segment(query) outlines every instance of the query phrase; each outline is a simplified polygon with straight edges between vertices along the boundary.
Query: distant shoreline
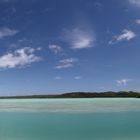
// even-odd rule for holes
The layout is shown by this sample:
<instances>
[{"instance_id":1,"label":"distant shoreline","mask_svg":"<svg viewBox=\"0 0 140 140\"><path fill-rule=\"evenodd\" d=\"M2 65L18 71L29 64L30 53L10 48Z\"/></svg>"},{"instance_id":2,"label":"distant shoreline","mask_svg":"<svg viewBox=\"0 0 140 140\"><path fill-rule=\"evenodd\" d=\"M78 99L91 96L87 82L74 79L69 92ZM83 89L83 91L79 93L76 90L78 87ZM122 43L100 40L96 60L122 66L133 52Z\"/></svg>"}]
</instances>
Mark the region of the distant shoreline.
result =
<instances>
[{"instance_id":1,"label":"distant shoreline","mask_svg":"<svg viewBox=\"0 0 140 140\"><path fill-rule=\"evenodd\" d=\"M140 98L140 92L135 92L131 91L125 92L126 91L115 92L109 91L107 92L74 92L61 94L55 95L34 95L18 96L1 96L0 99L30 99L43 98L41 99L46 98Z\"/></svg>"}]
</instances>

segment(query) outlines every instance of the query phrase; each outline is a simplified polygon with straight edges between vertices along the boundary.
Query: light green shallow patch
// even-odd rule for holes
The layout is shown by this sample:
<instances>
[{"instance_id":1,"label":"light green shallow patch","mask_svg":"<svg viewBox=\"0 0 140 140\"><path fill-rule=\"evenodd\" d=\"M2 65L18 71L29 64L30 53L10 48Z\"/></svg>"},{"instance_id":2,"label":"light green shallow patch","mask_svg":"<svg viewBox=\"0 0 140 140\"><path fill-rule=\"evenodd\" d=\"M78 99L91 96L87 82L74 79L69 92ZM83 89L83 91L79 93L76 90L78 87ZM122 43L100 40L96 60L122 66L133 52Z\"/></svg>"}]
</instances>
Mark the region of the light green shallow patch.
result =
<instances>
[{"instance_id":1,"label":"light green shallow patch","mask_svg":"<svg viewBox=\"0 0 140 140\"><path fill-rule=\"evenodd\" d=\"M87 113L88 112L111 112L130 111L140 111L140 99L132 98L97 98L83 99L79 98L81 99L8 99L0 100L0 112L13 112L18 111L41 112L80 112L84 113L83 112Z\"/></svg>"}]
</instances>

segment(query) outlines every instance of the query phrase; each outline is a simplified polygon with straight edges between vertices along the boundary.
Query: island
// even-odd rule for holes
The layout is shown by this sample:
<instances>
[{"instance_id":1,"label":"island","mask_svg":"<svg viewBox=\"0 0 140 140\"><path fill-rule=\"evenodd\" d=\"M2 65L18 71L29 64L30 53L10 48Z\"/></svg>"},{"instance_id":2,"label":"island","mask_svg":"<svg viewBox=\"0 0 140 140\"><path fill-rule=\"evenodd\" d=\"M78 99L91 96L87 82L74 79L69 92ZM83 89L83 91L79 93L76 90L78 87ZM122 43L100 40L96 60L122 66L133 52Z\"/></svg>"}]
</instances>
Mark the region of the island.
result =
<instances>
[{"instance_id":1,"label":"island","mask_svg":"<svg viewBox=\"0 0 140 140\"><path fill-rule=\"evenodd\" d=\"M40 94L36 95L16 96L0 96L0 99L24 99L39 98L140 98L140 92L128 91L112 92L114 91L109 91L105 92L74 92L59 94L53 95L49 95L43 94L45 95L38 95Z\"/></svg>"}]
</instances>

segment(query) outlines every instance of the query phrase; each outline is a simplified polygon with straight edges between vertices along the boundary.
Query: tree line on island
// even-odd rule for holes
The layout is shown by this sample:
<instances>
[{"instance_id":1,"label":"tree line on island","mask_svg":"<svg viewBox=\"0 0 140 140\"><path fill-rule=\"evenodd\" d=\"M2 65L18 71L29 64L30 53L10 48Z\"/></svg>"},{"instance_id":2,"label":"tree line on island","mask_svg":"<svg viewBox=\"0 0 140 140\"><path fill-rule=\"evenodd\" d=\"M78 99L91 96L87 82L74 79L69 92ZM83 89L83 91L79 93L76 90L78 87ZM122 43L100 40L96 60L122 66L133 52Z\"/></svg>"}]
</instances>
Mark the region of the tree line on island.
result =
<instances>
[{"instance_id":1,"label":"tree line on island","mask_svg":"<svg viewBox=\"0 0 140 140\"><path fill-rule=\"evenodd\" d=\"M0 99L22 99L26 98L24 99L39 98L140 98L140 92L128 91L112 92L114 91L108 91L106 92L73 92L61 94L53 95L28 95L24 96L26 95L22 96L1 96Z\"/></svg>"}]
</instances>

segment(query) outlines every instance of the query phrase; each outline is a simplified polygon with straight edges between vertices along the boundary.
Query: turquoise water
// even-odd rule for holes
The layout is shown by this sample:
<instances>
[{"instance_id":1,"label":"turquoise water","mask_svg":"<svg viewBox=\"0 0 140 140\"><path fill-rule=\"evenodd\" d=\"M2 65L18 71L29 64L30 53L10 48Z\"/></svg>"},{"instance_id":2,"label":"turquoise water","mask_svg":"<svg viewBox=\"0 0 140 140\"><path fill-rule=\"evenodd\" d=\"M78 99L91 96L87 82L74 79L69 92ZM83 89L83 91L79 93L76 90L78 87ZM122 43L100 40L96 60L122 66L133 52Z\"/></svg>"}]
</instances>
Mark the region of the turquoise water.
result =
<instances>
[{"instance_id":1,"label":"turquoise water","mask_svg":"<svg viewBox=\"0 0 140 140\"><path fill-rule=\"evenodd\" d=\"M139 122L140 114L140 99L41 99L9 100L5 100L0 100L0 140L140 140L140 120Z\"/></svg>"}]
</instances>

